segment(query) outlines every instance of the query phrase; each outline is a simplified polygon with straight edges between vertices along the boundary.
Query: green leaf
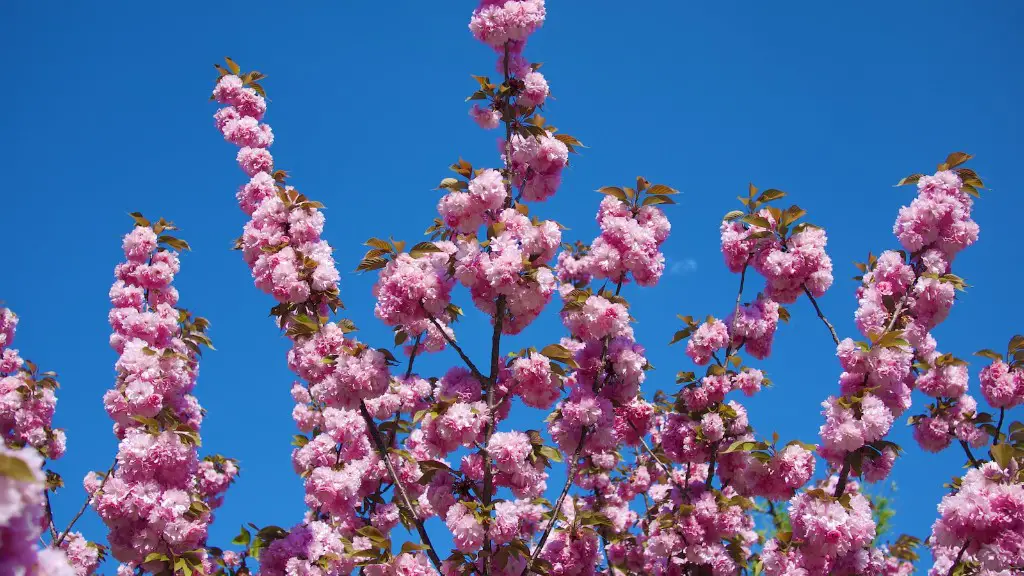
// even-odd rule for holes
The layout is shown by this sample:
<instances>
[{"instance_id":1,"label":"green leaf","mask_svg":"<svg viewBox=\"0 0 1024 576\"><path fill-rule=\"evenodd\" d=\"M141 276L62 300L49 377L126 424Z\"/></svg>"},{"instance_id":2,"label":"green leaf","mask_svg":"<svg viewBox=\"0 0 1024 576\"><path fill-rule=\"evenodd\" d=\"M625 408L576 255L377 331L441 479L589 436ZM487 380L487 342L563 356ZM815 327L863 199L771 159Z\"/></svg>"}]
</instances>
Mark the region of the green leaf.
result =
<instances>
[{"instance_id":1,"label":"green leaf","mask_svg":"<svg viewBox=\"0 0 1024 576\"><path fill-rule=\"evenodd\" d=\"M662 204L675 204L674 200L667 196L663 195L652 195L644 199L641 206L646 206Z\"/></svg>"},{"instance_id":2,"label":"green leaf","mask_svg":"<svg viewBox=\"0 0 1024 576\"><path fill-rule=\"evenodd\" d=\"M235 545L244 546L249 546L251 539L251 533L243 525L240 532L236 537L232 539L231 543Z\"/></svg>"},{"instance_id":3,"label":"green leaf","mask_svg":"<svg viewBox=\"0 0 1024 576\"><path fill-rule=\"evenodd\" d=\"M1008 466L1013 459L1015 450L1010 444L995 444L990 450L993 458L1000 467L1004 469Z\"/></svg>"},{"instance_id":4,"label":"green leaf","mask_svg":"<svg viewBox=\"0 0 1024 576\"><path fill-rule=\"evenodd\" d=\"M786 193L780 190L776 189L767 189L758 197L757 202L767 202L775 200L780 199L786 196Z\"/></svg>"},{"instance_id":5,"label":"green leaf","mask_svg":"<svg viewBox=\"0 0 1024 576\"><path fill-rule=\"evenodd\" d=\"M748 215L740 219L744 222L761 228L767 229L771 229L771 224L765 217L757 215Z\"/></svg>"},{"instance_id":6,"label":"green leaf","mask_svg":"<svg viewBox=\"0 0 1024 576\"><path fill-rule=\"evenodd\" d=\"M948 155L944 163L945 167L944 169L950 169L955 168L973 158L972 155L962 152L954 152Z\"/></svg>"},{"instance_id":7,"label":"green leaf","mask_svg":"<svg viewBox=\"0 0 1024 576\"><path fill-rule=\"evenodd\" d=\"M754 450L757 446L758 442L751 441L737 441L733 443L725 450L720 453L725 454L742 451L747 452Z\"/></svg>"},{"instance_id":8,"label":"green leaf","mask_svg":"<svg viewBox=\"0 0 1024 576\"><path fill-rule=\"evenodd\" d=\"M413 248L409 250L409 255L414 258L418 258L426 254L442 252L442 250L432 242L420 242L413 246Z\"/></svg>"},{"instance_id":9,"label":"green leaf","mask_svg":"<svg viewBox=\"0 0 1024 576\"><path fill-rule=\"evenodd\" d=\"M561 463L563 460L561 453L556 449L550 446L543 446L538 449L538 451L540 454L555 462Z\"/></svg>"},{"instance_id":10,"label":"green leaf","mask_svg":"<svg viewBox=\"0 0 1024 576\"><path fill-rule=\"evenodd\" d=\"M895 186L902 186L908 184L916 184L924 175L919 173L915 173L901 179Z\"/></svg>"},{"instance_id":11,"label":"green leaf","mask_svg":"<svg viewBox=\"0 0 1024 576\"><path fill-rule=\"evenodd\" d=\"M679 194L678 190L662 184L656 184L652 186L647 190L649 195L672 195Z\"/></svg>"},{"instance_id":12,"label":"green leaf","mask_svg":"<svg viewBox=\"0 0 1024 576\"><path fill-rule=\"evenodd\" d=\"M627 196L624 190L619 187L610 186L606 187L598 188L597 192L607 195L612 196L624 202L628 202Z\"/></svg>"}]
</instances>

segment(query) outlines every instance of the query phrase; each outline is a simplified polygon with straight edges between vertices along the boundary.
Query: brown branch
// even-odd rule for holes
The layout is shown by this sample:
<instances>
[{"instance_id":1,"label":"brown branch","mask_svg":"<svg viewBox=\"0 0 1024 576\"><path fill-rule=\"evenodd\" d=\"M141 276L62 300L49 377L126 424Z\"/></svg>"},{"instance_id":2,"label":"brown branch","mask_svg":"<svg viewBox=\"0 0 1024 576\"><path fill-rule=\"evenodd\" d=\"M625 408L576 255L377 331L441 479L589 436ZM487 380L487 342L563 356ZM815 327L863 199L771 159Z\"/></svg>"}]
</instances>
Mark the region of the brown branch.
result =
<instances>
[{"instance_id":1,"label":"brown branch","mask_svg":"<svg viewBox=\"0 0 1024 576\"><path fill-rule=\"evenodd\" d=\"M719 445L720 443L716 442L711 445L711 457L708 470L707 478L705 484L705 490L712 490L712 482L714 477Z\"/></svg>"},{"instance_id":2,"label":"brown branch","mask_svg":"<svg viewBox=\"0 0 1024 576\"><path fill-rule=\"evenodd\" d=\"M479 370L475 365L458 345L453 338L448 335L442 328L438 321L428 314L427 318L438 330L442 335L446 341L459 355L476 378L483 384L485 383L487 379Z\"/></svg>"},{"instance_id":3,"label":"brown branch","mask_svg":"<svg viewBox=\"0 0 1024 576\"><path fill-rule=\"evenodd\" d=\"M413 369L414 362L416 358L418 352L422 337L422 332L416 338L411 351L405 375L405 379L407 379L411 376Z\"/></svg>"},{"instance_id":4,"label":"brown branch","mask_svg":"<svg viewBox=\"0 0 1024 576\"><path fill-rule=\"evenodd\" d=\"M540 538L537 545L521 575L526 576L530 571L534 562L537 558L542 550L556 522L561 511L562 506L577 473L580 454L587 435L587 429L584 427L581 433L580 441L575 450L570 465L566 480L559 496L552 510L552 516Z\"/></svg>"},{"instance_id":5,"label":"brown branch","mask_svg":"<svg viewBox=\"0 0 1024 576\"><path fill-rule=\"evenodd\" d=\"M993 439L993 447L999 443L999 439L1001 435L1001 430L1003 425L1005 414L1005 406L1000 409L1000 414L997 426L996 434Z\"/></svg>"},{"instance_id":6,"label":"brown branch","mask_svg":"<svg viewBox=\"0 0 1024 576\"><path fill-rule=\"evenodd\" d=\"M968 458L971 464L975 468L980 468L980 463L973 454L968 444L965 441L961 440L959 442Z\"/></svg>"},{"instance_id":7,"label":"brown branch","mask_svg":"<svg viewBox=\"0 0 1024 576\"><path fill-rule=\"evenodd\" d=\"M836 487L833 496L837 498L841 496L844 492L846 487L851 469L850 456L851 453L847 453L846 457L844 457L843 464L838 478Z\"/></svg>"},{"instance_id":8,"label":"brown branch","mask_svg":"<svg viewBox=\"0 0 1024 576\"><path fill-rule=\"evenodd\" d=\"M749 264L744 264L741 274L739 286L735 302L733 314L733 320L728 328L730 341L726 351L727 359L740 348L734 344L734 337L736 321L739 315L744 287L745 281L745 274ZM717 356L715 361L718 361Z\"/></svg>"},{"instance_id":9,"label":"brown branch","mask_svg":"<svg viewBox=\"0 0 1024 576\"><path fill-rule=\"evenodd\" d=\"M441 562L421 520L417 517L415 509L391 462L389 454L374 420L368 411L364 401L360 401L360 411L370 431L373 441L400 498L399 505L404 507L410 518L414 523L423 545L427 546L426 553L437 570L441 572Z\"/></svg>"},{"instance_id":10,"label":"brown branch","mask_svg":"<svg viewBox=\"0 0 1024 576\"><path fill-rule=\"evenodd\" d=\"M816 300L807 287L803 284L802 288L807 297L812 304L818 316L825 325L829 331L833 341L837 346L841 343L834 327L823 313Z\"/></svg>"},{"instance_id":11,"label":"brown branch","mask_svg":"<svg viewBox=\"0 0 1024 576\"><path fill-rule=\"evenodd\" d=\"M97 488L93 493L89 494L81 507L65 529L54 541L54 546L60 546L71 530L74 525L82 516L92 500L94 496L100 493L108 480L113 474L117 464L116 456L115 459Z\"/></svg>"},{"instance_id":12,"label":"brown branch","mask_svg":"<svg viewBox=\"0 0 1024 576\"><path fill-rule=\"evenodd\" d=\"M954 562L948 571L947 576L953 576L954 573L957 567L960 563L966 550L970 543L970 540L966 540L960 549Z\"/></svg>"},{"instance_id":13,"label":"brown branch","mask_svg":"<svg viewBox=\"0 0 1024 576\"><path fill-rule=\"evenodd\" d=\"M493 480L493 464L488 446L495 427L494 392L499 368L500 342L505 311L505 298L502 294L496 299L495 308L494 325L492 336L490 376L485 384L486 401L488 409L484 445L481 450L484 466L483 490L482 501L488 520L484 526L485 534L484 543L486 551L484 558L484 575L489 574L491 546L490 536L491 514L490 507L494 491Z\"/></svg>"},{"instance_id":14,"label":"brown branch","mask_svg":"<svg viewBox=\"0 0 1024 576\"><path fill-rule=\"evenodd\" d=\"M49 488L44 490L46 519L51 538L51 542L57 542L58 535L54 524L52 508L49 495Z\"/></svg>"}]
</instances>

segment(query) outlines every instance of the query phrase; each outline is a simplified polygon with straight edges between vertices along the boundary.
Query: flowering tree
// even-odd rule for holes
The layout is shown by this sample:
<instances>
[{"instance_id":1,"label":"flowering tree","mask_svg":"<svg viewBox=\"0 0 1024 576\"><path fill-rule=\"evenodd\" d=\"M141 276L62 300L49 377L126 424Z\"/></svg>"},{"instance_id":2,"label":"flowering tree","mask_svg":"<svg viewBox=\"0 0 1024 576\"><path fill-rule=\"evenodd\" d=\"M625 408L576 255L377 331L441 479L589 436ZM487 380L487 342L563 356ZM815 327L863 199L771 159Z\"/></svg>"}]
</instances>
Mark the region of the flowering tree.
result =
<instances>
[{"instance_id":1,"label":"flowering tree","mask_svg":"<svg viewBox=\"0 0 1024 576\"><path fill-rule=\"evenodd\" d=\"M680 370L669 393L643 387L650 366L632 330L628 300L662 276L673 188L638 178L632 186L604 186L596 218L602 233L588 243L566 241L557 222L538 217L581 141L555 130L540 113L550 93L546 78L524 54L527 38L544 23L544 0L484 0L470 18L471 34L497 52L498 80L478 75L470 116L482 129L503 129L496 168L476 168L460 159L441 182L438 212L421 243L371 238L358 270L377 274L375 316L392 329L399 356L353 338L354 324L342 317L334 250L323 238L323 205L299 192L273 161L262 75L227 60L214 89L215 122L250 180L236 194L248 221L236 244L258 287L277 301L271 313L291 344L286 360L293 373L294 467L304 482L307 511L290 525L244 528L225 550L207 542L207 527L239 469L232 458L199 455L202 409L193 393L208 321L178 307L179 295L171 284L187 242L169 234L175 226L135 214L110 294L117 378L103 400L120 445L112 466L86 478L87 503L59 530L47 496L63 484L44 464L65 452L64 434L51 427L57 381L11 349L17 317L0 311L0 574L53 573L89 576L108 554L119 562L118 574L329 575L357 572L371 576L576 574L755 575L907 575L921 540L906 535L883 542L877 520L886 510L861 490L888 477L902 449L886 438L895 420L913 409L914 388L930 400L909 417L921 448L936 452L958 444L968 468L942 501L929 538L933 574L1024 574L1024 423L1007 423L1007 412L1024 401L1024 336L1014 336L1005 351L978 351L992 362L978 376L989 413L969 394L967 362L940 351L932 332L947 316L964 281L951 271L956 255L979 237L970 209L983 184L963 153L950 154L933 175L912 174L899 183L917 185L917 196L899 214L893 229L900 246L861 262L855 321L862 340L841 339L817 301L833 284L826 234L796 204L784 209L785 192L753 186L721 223L721 250L739 285L722 318L684 316L675 338L699 372ZM814 444L757 435L739 399L771 383L757 363L771 354L774 334L791 309L817 313L838 351L840 389L824 400L820 436ZM458 343L459 285L491 324L490 355L473 360ZM522 350L510 350L506 339L531 324L556 299L566 333ZM106 545L92 543L71 529L89 506L107 525ZM517 430L507 419L514 402L551 412L535 429ZM443 375L417 372L417 356L442 353L455 363ZM451 551L435 546L425 522L441 518L455 545ZM565 466L565 482L549 486L548 468ZM766 535L755 530L761 517L772 526Z\"/></svg>"}]
</instances>

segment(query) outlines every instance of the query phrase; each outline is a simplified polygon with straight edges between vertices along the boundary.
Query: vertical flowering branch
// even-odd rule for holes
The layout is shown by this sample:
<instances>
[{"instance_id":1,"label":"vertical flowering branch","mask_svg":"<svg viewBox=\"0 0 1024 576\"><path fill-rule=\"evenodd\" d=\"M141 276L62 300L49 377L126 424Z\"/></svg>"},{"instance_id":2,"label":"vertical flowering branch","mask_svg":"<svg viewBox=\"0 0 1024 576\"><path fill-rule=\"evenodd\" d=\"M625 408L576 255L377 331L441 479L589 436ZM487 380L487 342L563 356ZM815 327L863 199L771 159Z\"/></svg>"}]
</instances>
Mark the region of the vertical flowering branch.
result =
<instances>
[{"instance_id":1,"label":"vertical flowering branch","mask_svg":"<svg viewBox=\"0 0 1024 576\"><path fill-rule=\"evenodd\" d=\"M916 174L900 182L917 182L921 195L908 207L903 208L893 230L908 252L888 251L859 265L863 284L858 290L857 327L869 340L857 343L848 338L839 343L837 353L844 371L840 379L842 395L823 402L826 421L821 430L822 444L818 452L839 472L833 483L794 497L790 509L793 531L765 545L764 560L767 574L783 574L801 568L815 574L863 571L863 555L868 553L876 532L869 505L850 478L851 474L873 482L887 477L901 448L884 439L895 419L911 406L911 388L916 386L928 395L949 400L938 402L953 420L973 419L976 403L966 394L967 373L965 364L949 355L940 355L930 331L947 316L954 299L954 291L964 283L949 272L954 255L977 239L978 227L970 218L971 201L968 194L982 183L970 169L952 170L971 157L959 153L950 155L933 178ZM984 442L984 435L969 422L956 428L958 436L966 443ZM844 537L838 540L828 535L820 519L828 515L841 520ZM930 418L911 418L916 425L915 436L927 448ZM942 441L948 446L952 423L942 427Z\"/></svg>"},{"instance_id":2,"label":"vertical flowering branch","mask_svg":"<svg viewBox=\"0 0 1024 576\"><path fill-rule=\"evenodd\" d=\"M208 321L177 307L179 295L171 282L180 269L178 251L189 249L186 242L169 234L176 227L162 219L153 224L135 212L135 227L122 241L126 260L117 266L110 297L113 306L109 318L113 332L109 342L118 353L116 385L104 395L104 406L114 422L114 431L120 441L115 466L105 475L92 473L84 480L91 504L108 528L112 555L122 563L119 574L128 574L137 569L153 572L211 573L212 561L205 547L212 512L239 470L233 461L216 455L200 461L198 451L203 411L193 393L202 346L212 346L206 332Z\"/></svg>"},{"instance_id":3,"label":"vertical flowering branch","mask_svg":"<svg viewBox=\"0 0 1024 576\"><path fill-rule=\"evenodd\" d=\"M55 472L43 469L47 460L57 460L65 453L66 438L63 430L53 428L52 421L56 405L56 390L60 387L53 372L40 372L35 364L21 357L18 350L12 347L19 318L9 308L0 308L0 434L3 440L0 450L0 542L0 573L57 573L71 569L79 576L89 576L106 554L105 546L85 541L80 534L73 534L68 543L58 534L48 493L63 486L63 480ZM44 530L50 533L50 544L42 550L37 550L37 540L41 542Z\"/></svg>"},{"instance_id":4,"label":"vertical flowering branch","mask_svg":"<svg viewBox=\"0 0 1024 576\"><path fill-rule=\"evenodd\" d=\"M388 366L396 361L388 350L375 350L346 336L356 328L347 319L333 324L328 317L342 306L337 285L340 277L332 257L333 248L320 236L324 227L323 205L307 198L287 183L287 173L274 169L272 154L266 149L274 142L270 126L260 122L266 110L260 72L243 73L229 58L212 96L225 106L215 114L215 123L227 140L239 146L238 163L252 180L238 191L239 206L251 218L236 245L252 270L255 284L279 302L271 311L294 345L288 355L289 367L306 382L295 382L291 393L297 404L292 415L303 434L296 436L293 464L306 483L307 518L289 531L273 526L260 529L254 537L245 528L235 542L249 546L245 554L258 557L264 574L281 574L297 565L345 573L380 551L390 559L390 540L384 535L399 521L416 528L427 550L427 556L413 550L394 561L414 565L440 564L413 503L424 488L416 483L418 470L405 461L396 459L382 433L396 431L393 425L383 432L371 417L398 408L389 402L398 394L388 394L393 382ZM394 488L397 503L377 510L386 479ZM436 336L426 338L425 347L438 346ZM379 250L396 248L384 242L376 244ZM406 400L415 408L417 400L411 397ZM427 383L413 380L413 387Z\"/></svg>"}]
</instances>

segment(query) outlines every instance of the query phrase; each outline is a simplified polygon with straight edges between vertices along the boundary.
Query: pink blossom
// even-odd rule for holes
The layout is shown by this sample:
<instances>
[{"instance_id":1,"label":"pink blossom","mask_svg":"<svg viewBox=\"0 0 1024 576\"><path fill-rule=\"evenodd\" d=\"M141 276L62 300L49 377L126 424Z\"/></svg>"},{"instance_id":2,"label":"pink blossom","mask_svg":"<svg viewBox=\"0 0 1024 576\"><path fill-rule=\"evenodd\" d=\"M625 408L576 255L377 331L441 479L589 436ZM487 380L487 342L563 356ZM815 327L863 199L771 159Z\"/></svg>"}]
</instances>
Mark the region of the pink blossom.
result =
<instances>
[{"instance_id":1,"label":"pink blossom","mask_svg":"<svg viewBox=\"0 0 1024 576\"><path fill-rule=\"evenodd\" d=\"M470 110L470 115L473 119L481 128L489 130L497 128L501 121L501 113L490 107L485 108L475 104Z\"/></svg>"}]
</instances>

